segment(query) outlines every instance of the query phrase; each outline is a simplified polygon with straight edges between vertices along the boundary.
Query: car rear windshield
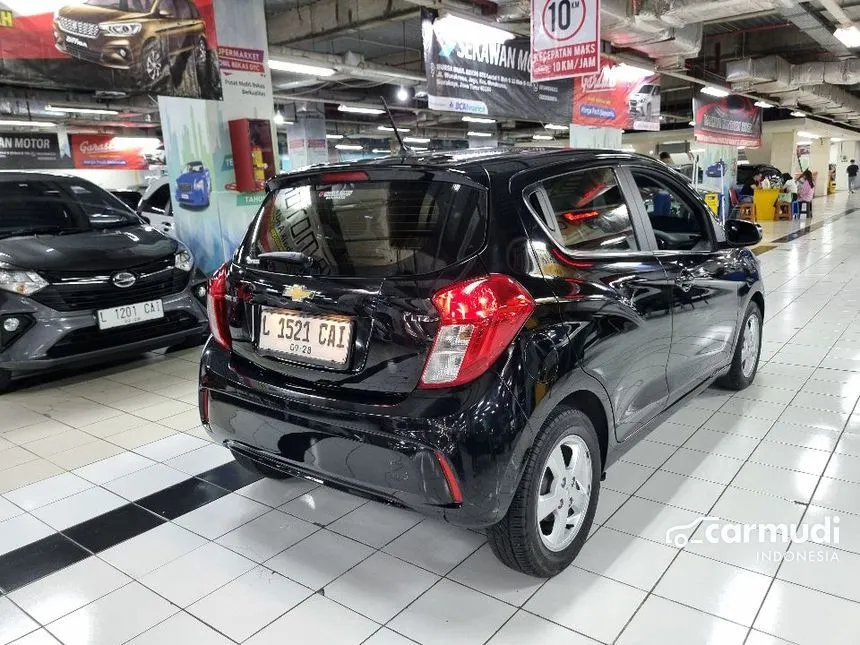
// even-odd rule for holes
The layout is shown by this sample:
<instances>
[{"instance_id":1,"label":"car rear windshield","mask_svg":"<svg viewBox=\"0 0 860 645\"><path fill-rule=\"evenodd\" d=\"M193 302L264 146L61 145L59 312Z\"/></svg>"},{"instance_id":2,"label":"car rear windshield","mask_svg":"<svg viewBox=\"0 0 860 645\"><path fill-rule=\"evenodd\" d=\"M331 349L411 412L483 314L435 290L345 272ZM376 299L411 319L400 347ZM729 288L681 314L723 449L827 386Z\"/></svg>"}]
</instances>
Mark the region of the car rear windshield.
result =
<instances>
[{"instance_id":1,"label":"car rear windshield","mask_svg":"<svg viewBox=\"0 0 860 645\"><path fill-rule=\"evenodd\" d=\"M429 273L451 265L474 254L483 245L486 233L486 191L468 185L441 181L361 181L342 183L326 183L313 178L305 184L276 190L268 196L249 235L249 258L252 262L262 253L286 252L298 260L277 261L277 270L289 273L315 275L380 277Z\"/></svg>"}]
</instances>

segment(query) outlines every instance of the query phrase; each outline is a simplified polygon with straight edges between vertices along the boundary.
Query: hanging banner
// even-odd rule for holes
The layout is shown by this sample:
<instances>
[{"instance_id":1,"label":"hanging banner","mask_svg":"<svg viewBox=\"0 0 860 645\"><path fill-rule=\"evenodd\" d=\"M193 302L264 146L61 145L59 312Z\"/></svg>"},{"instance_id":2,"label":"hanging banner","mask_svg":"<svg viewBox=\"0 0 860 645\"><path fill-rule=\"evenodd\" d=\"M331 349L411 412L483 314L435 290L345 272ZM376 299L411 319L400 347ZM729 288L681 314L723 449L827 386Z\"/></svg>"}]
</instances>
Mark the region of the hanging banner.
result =
<instances>
[{"instance_id":1,"label":"hanging banner","mask_svg":"<svg viewBox=\"0 0 860 645\"><path fill-rule=\"evenodd\" d=\"M574 79L573 124L634 130L658 131L660 127L661 100L660 95L660 76L656 74L644 76L641 71L626 65L617 65L604 61L599 74Z\"/></svg>"},{"instance_id":2,"label":"hanging banner","mask_svg":"<svg viewBox=\"0 0 860 645\"><path fill-rule=\"evenodd\" d=\"M72 161L67 150L61 150L58 134L10 132L0 132L0 169L49 169L72 168Z\"/></svg>"},{"instance_id":3,"label":"hanging banner","mask_svg":"<svg viewBox=\"0 0 860 645\"><path fill-rule=\"evenodd\" d=\"M115 137L111 135L88 135L72 134L70 138L72 159L75 168L146 170L152 165L164 165L163 148L160 140L156 138L130 137Z\"/></svg>"},{"instance_id":4,"label":"hanging banner","mask_svg":"<svg viewBox=\"0 0 860 645\"><path fill-rule=\"evenodd\" d=\"M500 117L521 118L563 124L569 123L572 97L572 82L532 83L530 76L531 58L528 39L514 37L507 32L452 16L435 18L432 12L425 11L422 25L425 63L428 83L428 105L430 109Z\"/></svg>"},{"instance_id":5,"label":"hanging banner","mask_svg":"<svg viewBox=\"0 0 860 645\"><path fill-rule=\"evenodd\" d=\"M600 0L531 0L531 81L536 82L596 74L600 71Z\"/></svg>"},{"instance_id":6,"label":"hanging banner","mask_svg":"<svg viewBox=\"0 0 860 645\"><path fill-rule=\"evenodd\" d=\"M0 0L0 81L7 80L51 88L136 93L216 99L221 99L213 0Z\"/></svg>"},{"instance_id":7,"label":"hanging banner","mask_svg":"<svg viewBox=\"0 0 860 645\"><path fill-rule=\"evenodd\" d=\"M727 97L712 97L698 93L693 97L694 134L697 141L708 143L756 148L761 146L762 126L762 116L761 109L755 106L753 100L746 97L731 95Z\"/></svg>"}]
</instances>

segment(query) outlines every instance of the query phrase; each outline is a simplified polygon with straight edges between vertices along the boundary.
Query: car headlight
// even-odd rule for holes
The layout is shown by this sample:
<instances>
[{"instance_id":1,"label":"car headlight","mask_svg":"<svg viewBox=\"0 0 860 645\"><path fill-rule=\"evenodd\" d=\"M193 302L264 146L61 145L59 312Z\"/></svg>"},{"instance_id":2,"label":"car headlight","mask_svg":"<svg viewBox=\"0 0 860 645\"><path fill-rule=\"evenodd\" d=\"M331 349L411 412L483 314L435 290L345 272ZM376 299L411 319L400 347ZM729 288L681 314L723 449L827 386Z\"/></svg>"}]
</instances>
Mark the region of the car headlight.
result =
<instances>
[{"instance_id":1,"label":"car headlight","mask_svg":"<svg viewBox=\"0 0 860 645\"><path fill-rule=\"evenodd\" d=\"M175 254L174 267L183 271L190 272L193 268L194 264L193 257L189 250L185 249L181 249Z\"/></svg>"},{"instance_id":2,"label":"car headlight","mask_svg":"<svg viewBox=\"0 0 860 645\"><path fill-rule=\"evenodd\" d=\"M205 189L205 183L203 179L198 179L194 184L194 188L197 190L201 190L201 191Z\"/></svg>"},{"instance_id":3,"label":"car headlight","mask_svg":"<svg viewBox=\"0 0 860 645\"><path fill-rule=\"evenodd\" d=\"M139 23L101 23L99 26L102 32L109 35L118 36L130 36L135 35L141 31L142 25Z\"/></svg>"},{"instance_id":4,"label":"car headlight","mask_svg":"<svg viewBox=\"0 0 860 645\"><path fill-rule=\"evenodd\" d=\"M38 273L30 271L16 270L8 268L0 268L0 289L22 295L28 296L38 291L48 285L47 281L42 278Z\"/></svg>"}]
</instances>

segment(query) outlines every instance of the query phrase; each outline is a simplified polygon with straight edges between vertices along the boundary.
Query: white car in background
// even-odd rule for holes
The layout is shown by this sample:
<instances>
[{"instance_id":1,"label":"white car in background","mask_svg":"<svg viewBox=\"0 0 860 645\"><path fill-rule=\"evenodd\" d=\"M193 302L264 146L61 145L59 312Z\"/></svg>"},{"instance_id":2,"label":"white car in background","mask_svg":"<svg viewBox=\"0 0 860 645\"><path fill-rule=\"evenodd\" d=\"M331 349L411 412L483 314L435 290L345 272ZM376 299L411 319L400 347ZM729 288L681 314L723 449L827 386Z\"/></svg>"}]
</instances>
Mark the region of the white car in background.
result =
<instances>
[{"instance_id":1,"label":"white car in background","mask_svg":"<svg viewBox=\"0 0 860 645\"><path fill-rule=\"evenodd\" d=\"M170 192L169 181L168 177L162 177L152 182L145 191L138 207L138 215L158 230L176 239L173 210Z\"/></svg>"}]
</instances>

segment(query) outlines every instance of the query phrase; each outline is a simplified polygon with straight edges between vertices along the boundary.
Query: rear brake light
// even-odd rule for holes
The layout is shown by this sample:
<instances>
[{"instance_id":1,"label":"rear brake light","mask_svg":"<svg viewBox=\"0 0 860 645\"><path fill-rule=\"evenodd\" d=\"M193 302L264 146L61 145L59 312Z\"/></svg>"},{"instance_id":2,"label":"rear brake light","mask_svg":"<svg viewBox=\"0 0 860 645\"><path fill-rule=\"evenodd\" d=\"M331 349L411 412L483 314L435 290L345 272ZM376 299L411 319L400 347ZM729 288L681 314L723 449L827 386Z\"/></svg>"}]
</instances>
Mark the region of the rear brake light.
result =
<instances>
[{"instance_id":1,"label":"rear brake light","mask_svg":"<svg viewBox=\"0 0 860 645\"><path fill-rule=\"evenodd\" d=\"M452 387L468 383L483 374L499 357L511 343L533 311L535 304L530 294L517 282L508 276L493 274L482 278L454 284L435 293L433 303L440 315L440 325L422 375L419 387L426 388Z\"/></svg>"},{"instance_id":2,"label":"rear brake light","mask_svg":"<svg viewBox=\"0 0 860 645\"><path fill-rule=\"evenodd\" d=\"M218 344L227 349L231 349L231 338L228 320L227 279L228 263L218 269L209 280L207 299L207 311L209 320L210 330L214 339Z\"/></svg>"},{"instance_id":3,"label":"rear brake light","mask_svg":"<svg viewBox=\"0 0 860 645\"><path fill-rule=\"evenodd\" d=\"M323 173L321 176L321 182L325 184L335 184L367 181L369 178L368 173L360 171L346 171L344 172L337 172Z\"/></svg>"}]
</instances>

